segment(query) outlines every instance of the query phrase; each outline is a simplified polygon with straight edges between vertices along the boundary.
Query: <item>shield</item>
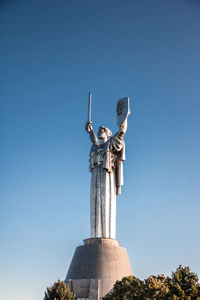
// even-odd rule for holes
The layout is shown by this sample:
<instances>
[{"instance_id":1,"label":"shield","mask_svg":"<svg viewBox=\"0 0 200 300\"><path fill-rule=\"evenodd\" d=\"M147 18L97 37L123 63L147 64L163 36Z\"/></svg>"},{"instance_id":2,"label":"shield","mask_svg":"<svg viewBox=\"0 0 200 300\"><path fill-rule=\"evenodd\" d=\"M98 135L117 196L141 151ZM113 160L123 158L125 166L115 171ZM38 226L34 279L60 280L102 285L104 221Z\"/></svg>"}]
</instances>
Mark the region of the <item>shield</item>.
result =
<instances>
[{"instance_id":1,"label":"shield","mask_svg":"<svg viewBox=\"0 0 200 300\"><path fill-rule=\"evenodd\" d=\"M117 126L120 127L126 119L130 113L129 102L129 97L125 98L121 98L117 103L116 109L117 115Z\"/></svg>"}]
</instances>

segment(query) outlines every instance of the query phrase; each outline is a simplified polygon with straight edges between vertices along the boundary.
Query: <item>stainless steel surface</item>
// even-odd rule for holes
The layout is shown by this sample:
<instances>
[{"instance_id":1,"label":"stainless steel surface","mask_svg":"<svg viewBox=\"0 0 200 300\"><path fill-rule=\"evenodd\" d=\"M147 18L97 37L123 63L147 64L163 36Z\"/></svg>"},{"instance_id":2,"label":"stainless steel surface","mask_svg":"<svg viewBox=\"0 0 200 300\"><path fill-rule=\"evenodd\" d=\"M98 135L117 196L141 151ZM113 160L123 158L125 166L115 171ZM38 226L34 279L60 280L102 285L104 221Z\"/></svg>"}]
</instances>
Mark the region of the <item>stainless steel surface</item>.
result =
<instances>
[{"instance_id":1,"label":"stainless steel surface","mask_svg":"<svg viewBox=\"0 0 200 300\"><path fill-rule=\"evenodd\" d=\"M88 122L91 122L91 112L92 98L92 94L93 93L89 92L88 107Z\"/></svg>"},{"instance_id":2,"label":"stainless steel surface","mask_svg":"<svg viewBox=\"0 0 200 300\"><path fill-rule=\"evenodd\" d=\"M116 235L116 196L121 193L121 187L123 184L123 163L125 160L125 143L123 138L127 129L127 117L130 112L129 107L129 98L123 98L118 101L117 113L122 115L119 131L113 136L111 131L107 127L103 126L99 127L98 132L98 140L92 127L91 121L86 122L86 130L90 136L90 140L92 144L90 154L90 169L91 173L90 196L90 220L91 238L98 238L102 237L115 239ZM123 103L120 111L120 107L119 103ZM89 100L89 102L89 108L91 105Z\"/></svg>"}]
</instances>

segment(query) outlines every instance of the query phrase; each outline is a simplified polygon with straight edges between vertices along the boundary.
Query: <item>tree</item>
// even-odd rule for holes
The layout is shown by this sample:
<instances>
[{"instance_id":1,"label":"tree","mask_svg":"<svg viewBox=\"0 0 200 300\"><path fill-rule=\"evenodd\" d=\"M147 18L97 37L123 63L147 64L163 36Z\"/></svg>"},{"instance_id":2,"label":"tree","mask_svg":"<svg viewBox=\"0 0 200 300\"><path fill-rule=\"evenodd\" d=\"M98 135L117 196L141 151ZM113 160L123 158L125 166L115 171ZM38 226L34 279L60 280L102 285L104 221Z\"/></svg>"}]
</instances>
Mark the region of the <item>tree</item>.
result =
<instances>
[{"instance_id":1,"label":"tree","mask_svg":"<svg viewBox=\"0 0 200 300\"><path fill-rule=\"evenodd\" d=\"M121 281L117 281L114 286L111 292L102 299L107 300L200 300L200 286L197 274L190 271L189 267L185 267L185 268L180 265L175 272L172 272L171 278L164 275L158 275L156 276L152 275L143 281L139 279L134 276L124 277Z\"/></svg>"},{"instance_id":2,"label":"tree","mask_svg":"<svg viewBox=\"0 0 200 300\"><path fill-rule=\"evenodd\" d=\"M168 279L169 293L169 297L172 299L177 300L181 299L191 300L195 300L200 299L200 285L198 281L198 275L192 272L191 272L189 267L183 267L180 265L175 272L172 272L172 276Z\"/></svg>"},{"instance_id":3,"label":"tree","mask_svg":"<svg viewBox=\"0 0 200 300\"><path fill-rule=\"evenodd\" d=\"M169 290L167 282L167 278L162 274L155 276L153 275L149 276L145 281L143 292L144 297L146 297L150 299L166 299L169 292Z\"/></svg>"},{"instance_id":4,"label":"tree","mask_svg":"<svg viewBox=\"0 0 200 300\"><path fill-rule=\"evenodd\" d=\"M111 292L102 299L104 300L140 300L144 299L142 295L143 294L143 290L144 282L134 276L127 276L129 277L124 277L121 281L117 281L114 286Z\"/></svg>"},{"instance_id":5,"label":"tree","mask_svg":"<svg viewBox=\"0 0 200 300\"><path fill-rule=\"evenodd\" d=\"M44 300L75 300L75 296L73 294L70 290L69 286L63 281L58 280L58 281L53 284L52 286L48 287L45 293L45 295Z\"/></svg>"}]
</instances>

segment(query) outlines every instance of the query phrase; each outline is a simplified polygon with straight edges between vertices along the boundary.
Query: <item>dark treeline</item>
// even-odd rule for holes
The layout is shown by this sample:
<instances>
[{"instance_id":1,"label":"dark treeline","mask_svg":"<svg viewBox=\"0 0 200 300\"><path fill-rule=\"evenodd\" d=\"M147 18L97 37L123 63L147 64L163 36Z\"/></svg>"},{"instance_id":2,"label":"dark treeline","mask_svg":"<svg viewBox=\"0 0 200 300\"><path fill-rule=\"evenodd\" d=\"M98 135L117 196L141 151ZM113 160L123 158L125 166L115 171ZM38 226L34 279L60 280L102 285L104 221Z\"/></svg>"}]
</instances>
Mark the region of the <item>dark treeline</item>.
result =
<instances>
[{"instance_id":1,"label":"dark treeline","mask_svg":"<svg viewBox=\"0 0 200 300\"><path fill-rule=\"evenodd\" d=\"M132 276L125 277L120 281L116 282L111 292L102 299L105 300L161 300L159 299L168 300L200 300L200 285L199 280L197 274L191 272L189 267L183 267L180 265L174 273L173 271L171 277L166 276L162 274L160 275L150 275L147 279L143 280L131 275ZM46 289L44 300L75 300L75 297L70 290L69 285L68 287L64 281L59 280Z\"/></svg>"}]
</instances>

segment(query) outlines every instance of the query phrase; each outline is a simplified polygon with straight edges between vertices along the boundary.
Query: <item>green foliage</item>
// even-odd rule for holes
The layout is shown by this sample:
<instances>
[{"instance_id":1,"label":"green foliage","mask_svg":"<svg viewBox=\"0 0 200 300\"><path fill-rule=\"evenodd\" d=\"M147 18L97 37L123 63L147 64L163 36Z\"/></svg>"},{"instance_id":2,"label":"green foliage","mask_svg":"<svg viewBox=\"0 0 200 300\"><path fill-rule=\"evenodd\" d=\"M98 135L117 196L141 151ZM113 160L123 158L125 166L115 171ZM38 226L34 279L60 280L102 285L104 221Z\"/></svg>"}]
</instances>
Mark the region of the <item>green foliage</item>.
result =
<instances>
[{"instance_id":1,"label":"green foliage","mask_svg":"<svg viewBox=\"0 0 200 300\"><path fill-rule=\"evenodd\" d=\"M45 295L44 300L75 300L75 298L73 294L70 290L69 286L63 281L58 280L58 281L53 284L52 286L48 287L45 293Z\"/></svg>"},{"instance_id":2,"label":"green foliage","mask_svg":"<svg viewBox=\"0 0 200 300\"><path fill-rule=\"evenodd\" d=\"M127 276L129 277L124 277L121 281L117 281L114 286L112 292L104 297L103 299L106 300L132 300L136 299L138 300L142 300L143 298L141 297L144 284L144 282L134 276Z\"/></svg>"},{"instance_id":3,"label":"green foliage","mask_svg":"<svg viewBox=\"0 0 200 300\"><path fill-rule=\"evenodd\" d=\"M172 277L168 279L168 284L170 292L169 293L171 297L177 297L175 298L171 298L177 300L181 299L190 300L196 300L198 296L199 298L200 296L200 285L198 282L198 277L196 273L191 272L189 267L185 267L185 268L180 265L175 272L172 272Z\"/></svg>"},{"instance_id":4,"label":"green foliage","mask_svg":"<svg viewBox=\"0 0 200 300\"><path fill-rule=\"evenodd\" d=\"M167 283L167 278L164 276L166 275L160 274L162 275L155 276L153 275L148 277L145 281L143 293L144 297L146 297L152 299L165 299L166 295L168 294L169 290Z\"/></svg>"},{"instance_id":5,"label":"green foliage","mask_svg":"<svg viewBox=\"0 0 200 300\"><path fill-rule=\"evenodd\" d=\"M134 276L124 277L121 281L117 281L114 286L111 292L102 299L107 300L169 300L200 300L200 285L198 281L198 275L190 271L189 267L185 267L185 268L180 265L175 272L172 272L171 278L164 275L150 276L143 281L139 279Z\"/></svg>"}]
</instances>

